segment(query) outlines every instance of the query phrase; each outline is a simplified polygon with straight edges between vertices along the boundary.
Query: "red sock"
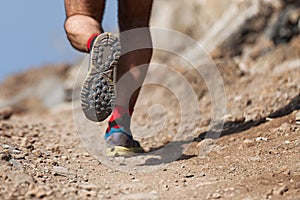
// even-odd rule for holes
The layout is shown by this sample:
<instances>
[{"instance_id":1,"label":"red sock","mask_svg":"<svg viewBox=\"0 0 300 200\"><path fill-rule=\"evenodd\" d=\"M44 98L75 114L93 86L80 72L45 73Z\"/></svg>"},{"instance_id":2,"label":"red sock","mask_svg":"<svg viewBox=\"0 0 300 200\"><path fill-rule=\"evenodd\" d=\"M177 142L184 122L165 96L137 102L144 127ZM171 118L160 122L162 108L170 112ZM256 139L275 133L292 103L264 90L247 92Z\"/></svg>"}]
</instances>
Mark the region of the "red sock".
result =
<instances>
[{"instance_id":1,"label":"red sock","mask_svg":"<svg viewBox=\"0 0 300 200\"><path fill-rule=\"evenodd\" d=\"M97 33L93 34L89 37L87 44L87 48L89 52L90 52L90 51L92 48L94 41L99 34Z\"/></svg>"},{"instance_id":2,"label":"red sock","mask_svg":"<svg viewBox=\"0 0 300 200\"><path fill-rule=\"evenodd\" d=\"M127 114L129 114L130 118L131 117L133 113L133 109L130 109L126 107L116 105L112 113L112 115L109 121L111 122Z\"/></svg>"},{"instance_id":3,"label":"red sock","mask_svg":"<svg viewBox=\"0 0 300 200\"><path fill-rule=\"evenodd\" d=\"M130 133L130 122L133 111L133 109L130 109L126 107L119 106L115 106L114 111L113 109L112 115L109 120L108 127L106 131L106 133L109 133L111 128L117 128L115 129L122 128L128 133Z\"/></svg>"}]
</instances>

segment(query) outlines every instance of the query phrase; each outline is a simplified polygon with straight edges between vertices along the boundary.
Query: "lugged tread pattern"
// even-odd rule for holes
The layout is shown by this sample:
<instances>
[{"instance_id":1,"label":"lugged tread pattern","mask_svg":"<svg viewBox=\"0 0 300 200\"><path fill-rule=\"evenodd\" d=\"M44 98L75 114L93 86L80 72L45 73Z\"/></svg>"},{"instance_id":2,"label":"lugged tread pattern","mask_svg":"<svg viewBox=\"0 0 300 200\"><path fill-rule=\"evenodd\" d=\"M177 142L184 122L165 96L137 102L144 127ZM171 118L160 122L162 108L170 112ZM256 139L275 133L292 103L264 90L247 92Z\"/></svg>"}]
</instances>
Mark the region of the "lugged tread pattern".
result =
<instances>
[{"instance_id":1,"label":"lugged tread pattern","mask_svg":"<svg viewBox=\"0 0 300 200\"><path fill-rule=\"evenodd\" d=\"M111 113L113 109L115 102L115 94L113 77L114 71L121 54L121 46L118 37L111 33L103 33L98 36L95 40L90 56L89 70L85 80L82 86L81 93L81 103L82 109L87 119L92 120L90 121L100 122L106 119Z\"/></svg>"}]
</instances>

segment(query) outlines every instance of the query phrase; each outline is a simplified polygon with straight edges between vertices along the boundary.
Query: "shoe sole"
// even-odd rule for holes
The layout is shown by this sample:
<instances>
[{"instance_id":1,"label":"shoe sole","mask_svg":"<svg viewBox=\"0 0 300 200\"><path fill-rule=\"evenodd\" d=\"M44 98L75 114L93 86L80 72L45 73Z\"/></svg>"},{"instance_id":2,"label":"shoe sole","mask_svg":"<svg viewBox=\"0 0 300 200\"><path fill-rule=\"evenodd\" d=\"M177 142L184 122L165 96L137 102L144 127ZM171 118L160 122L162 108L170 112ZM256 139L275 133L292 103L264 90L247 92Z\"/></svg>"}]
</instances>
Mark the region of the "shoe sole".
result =
<instances>
[{"instance_id":1,"label":"shoe sole","mask_svg":"<svg viewBox=\"0 0 300 200\"><path fill-rule=\"evenodd\" d=\"M114 69L116 66L121 54L121 46L118 37L111 33L103 33L96 37L91 53L90 54L89 69L85 80L82 86L81 93L81 103L82 109L87 119L96 122L100 122L106 119L111 113L113 109L115 102L115 97L114 80L113 82L114 74Z\"/></svg>"},{"instance_id":2,"label":"shoe sole","mask_svg":"<svg viewBox=\"0 0 300 200\"><path fill-rule=\"evenodd\" d=\"M107 157L126 157L131 156L137 153L144 153L144 151L142 147L137 147L129 148L121 146L116 146L108 148L107 149Z\"/></svg>"}]
</instances>

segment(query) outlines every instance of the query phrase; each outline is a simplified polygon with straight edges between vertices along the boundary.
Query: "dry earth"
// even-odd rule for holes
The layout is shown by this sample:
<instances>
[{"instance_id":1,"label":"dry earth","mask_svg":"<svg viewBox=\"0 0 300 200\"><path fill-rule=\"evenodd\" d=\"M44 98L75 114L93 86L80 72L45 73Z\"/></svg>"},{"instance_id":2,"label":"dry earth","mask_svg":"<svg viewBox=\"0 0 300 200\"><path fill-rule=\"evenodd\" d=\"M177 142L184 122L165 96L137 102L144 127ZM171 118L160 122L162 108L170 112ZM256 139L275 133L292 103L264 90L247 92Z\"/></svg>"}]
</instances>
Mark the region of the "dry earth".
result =
<instances>
[{"instance_id":1,"label":"dry earth","mask_svg":"<svg viewBox=\"0 0 300 200\"><path fill-rule=\"evenodd\" d=\"M32 70L9 78L0 85L0 199L205 199L242 199L246 200L267 199L300 199L300 50L300 37L298 32L288 39L277 36L267 39L263 33L264 19L267 15L262 14L247 22L253 29L246 26L242 28L211 54L223 78L227 104L224 128L219 139L204 139L209 127L211 103L209 94L203 81L192 70L188 70L181 66L175 66L191 84L197 94L201 116L200 122L189 129L197 130L194 138L181 157L150 173L131 173L121 172L110 168L101 163L87 152L79 138L73 118L73 109L70 95L72 90L71 84L78 69L67 65L46 67ZM152 87L144 87L133 120L145 125L150 120L147 111L148 106L158 103L176 108L177 101L166 91L154 91ZM141 145L150 151L171 142L168 134L176 129L180 113L172 112L164 127L155 137L141 138ZM163 117L163 113L159 112L157 118ZM255 27L260 30L253 31ZM277 45L275 41L281 41Z\"/></svg>"}]
</instances>

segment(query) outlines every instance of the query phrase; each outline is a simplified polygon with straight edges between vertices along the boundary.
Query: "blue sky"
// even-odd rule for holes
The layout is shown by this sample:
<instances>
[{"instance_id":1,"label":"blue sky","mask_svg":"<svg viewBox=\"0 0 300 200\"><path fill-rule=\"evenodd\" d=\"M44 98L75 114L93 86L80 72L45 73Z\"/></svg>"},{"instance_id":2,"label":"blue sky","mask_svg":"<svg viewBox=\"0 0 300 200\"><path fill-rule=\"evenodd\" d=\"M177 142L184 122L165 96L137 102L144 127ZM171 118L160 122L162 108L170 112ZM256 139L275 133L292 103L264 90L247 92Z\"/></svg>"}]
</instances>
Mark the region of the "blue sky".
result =
<instances>
[{"instance_id":1,"label":"blue sky","mask_svg":"<svg viewBox=\"0 0 300 200\"><path fill-rule=\"evenodd\" d=\"M0 67L0 81L2 81L6 76L23 71L28 68L37 67L47 64L68 63L75 63L79 58L85 54L78 52L71 47L65 35L63 27L65 16L63 0L49 0L45 1L37 0L30 0L26 1L22 0L5 0L1 2L0 11L0 42L1 46L0 51L1 58ZM104 26L105 31L110 31L115 29L116 25L116 0L108 0L107 7L109 11L105 13Z\"/></svg>"}]
</instances>

